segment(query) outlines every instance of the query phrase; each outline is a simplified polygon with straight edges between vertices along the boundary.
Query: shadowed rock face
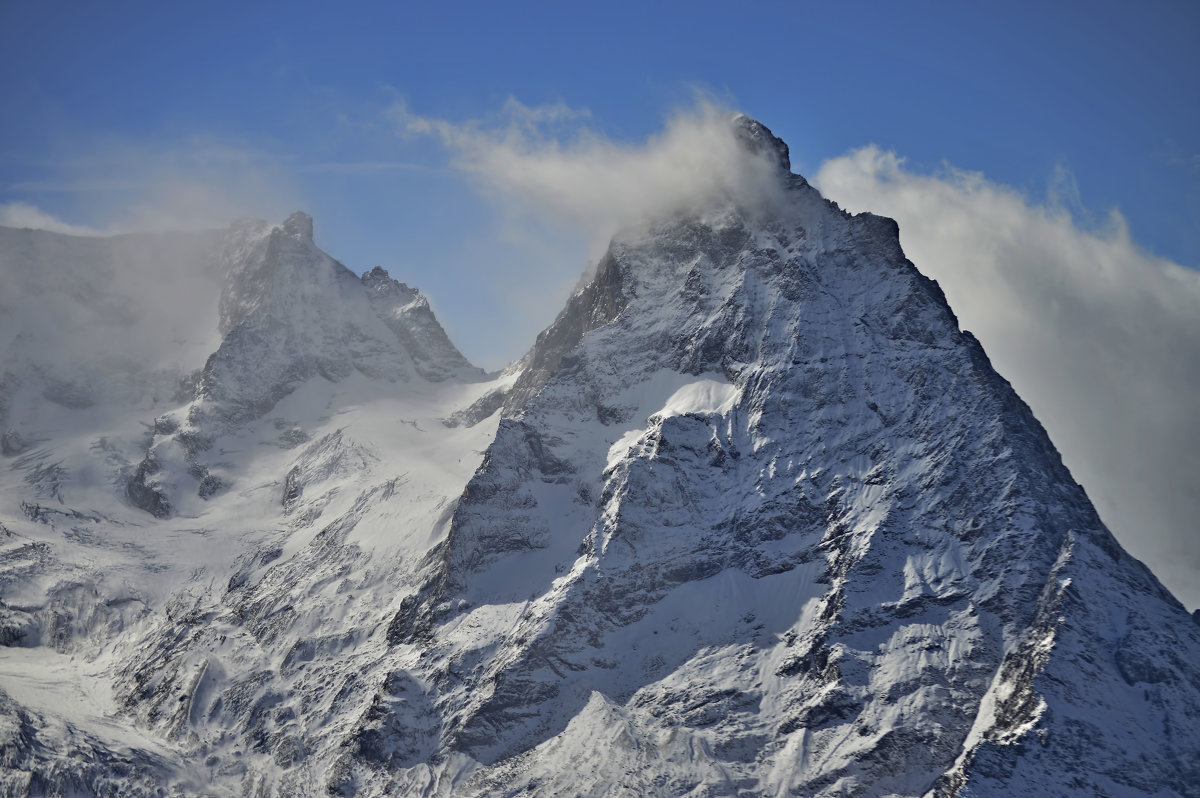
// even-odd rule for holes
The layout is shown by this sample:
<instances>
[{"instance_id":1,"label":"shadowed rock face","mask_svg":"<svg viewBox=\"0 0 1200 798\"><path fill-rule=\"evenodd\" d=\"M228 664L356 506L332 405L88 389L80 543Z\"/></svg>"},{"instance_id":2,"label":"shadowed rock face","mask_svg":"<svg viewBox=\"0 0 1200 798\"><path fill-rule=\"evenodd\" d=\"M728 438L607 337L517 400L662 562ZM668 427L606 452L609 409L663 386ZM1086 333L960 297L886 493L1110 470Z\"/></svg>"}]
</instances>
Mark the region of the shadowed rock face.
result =
<instances>
[{"instance_id":1,"label":"shadowed rock face","mask_svg":"<svg viewBox=\"0 0 1200 798\"><path fill-rule=\"evenodd\" d=\"M772 208L721 205L620 232L594 274L525 356L519 376L484 384L445 337L418 293L377 269L357 279L314 247L308 217L234 231L229 250L239 264L222 303L223 344L207 365L195 402L154 422L151 452L136 473L149 490L177 445L193 458L201 486L222 443L286 397L360 374L389 392L455 382L472 387L432 430L400 417L365 429L349 406L311 437L281 418L275 426L286 465L242 494L212 486L210 505L264 494L280 532L240 550L227 574L205 574L118 639L120 719L207 767L219 784L268 793L392 794L950 796L1200 795L1200 626L1109 534L1036 420L954 316L938 286L904 258L892 220L844 214L788 169L788 148L756 120L730 119L744 145L777 161L783 198ZM186 784L153 756L125 757L87 737L88 786L103 776ZM20 734L5 743L21 769L52 760L63 785L63 763L32 739L48 721L11 707ZM382 427L412 424L411 444L442 435L420 467L393 465ZM452 494L406 487L422 472L469 461ZM27 616L2 608L11 640L29 639ZM57 490L53 463L45 462L29 490ZM31 504L30 523L52 524L59 509ZM64 599L55 608L65 627L86 615ZM129 490L129 498L154 513L157 494ZM89 521L77 514L62 525L77 536Z\"/></svg>"},{"instance_id":2,"label":"shadowed rock face","mask_svg":"<svg viewBox=\"0 0 1200 798\"><path fill-rule=\"evenodd\" d=\"M585 334L612 322L627 305L620 264L610 255L602 259L598 266L595 278L581 291L572 296L553 324L538 335L536 342L524 360L521 373L504 404L510 413L522 407L542 390L554 374L561 369L570 367L571 363L564 364L563 359L577 347Z\"/></svg>"},{"instance_id":3,"label":"shadowed rock face","mask_svg":"<svg viewBox=\"0 0 1200 798\"><path fill-rule=\"evenodd\" d=\"M373 311L395 335L401 346L412 359L417 373L426 380L441 381L448 379L481 380L487 376L483 370L471 365L453 344L435 317L427 299L417 290L390 278L388 272L379 266L362 275L362 281Z\"/></svg>"},{"instance_id":4,"label":"shadowed rock face","mask_svg":"<svg viewBox=\"0 0 1200 798\"><path fill-rule=\"evenodd\" d=\"M741 113L732 115L730 122L739 141L750 151L757 154L763 152L767 152L778 165L783 172L788 173L791 169L789 147L785 142L777 137L762 123Z\"/></svg>"}]
</instances>

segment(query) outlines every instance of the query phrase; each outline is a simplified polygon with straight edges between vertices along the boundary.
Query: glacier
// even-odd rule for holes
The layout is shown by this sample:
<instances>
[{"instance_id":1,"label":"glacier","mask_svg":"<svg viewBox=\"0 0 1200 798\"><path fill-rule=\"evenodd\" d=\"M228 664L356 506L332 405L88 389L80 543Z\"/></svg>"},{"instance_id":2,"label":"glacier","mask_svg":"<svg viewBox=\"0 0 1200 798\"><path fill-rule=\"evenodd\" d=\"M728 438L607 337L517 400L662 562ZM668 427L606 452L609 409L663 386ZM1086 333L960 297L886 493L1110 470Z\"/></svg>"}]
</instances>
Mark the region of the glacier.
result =
<instances>
[{"instance_id":1,"label":"glacier","mask_svg":"<svg viewBox=\"0 0 1200 798\"><path fill-rule=\"evenodd\" d=\"M298 212L281 224L247 221L210 233L91 239L0 228L0 263L36 310L5 306L0 387L0 781L6 795L160 795L1200 796L1200 626L1146 568L1119 547L1028 408L954 316L939 287L905 258L891 219L845 213L790 170L788 147L759 122L737 114L729 131L773 179L766 200L729 193L620 231L592 273L522 359L495 374L473 367L454 346L420 293L377 268L359 277L316 246L312 218ZM191 313L139 312L134 294L167 257L187 265ZM132 259L146 264L132 287L102 277Z\"/></svg>"}]
</instances>

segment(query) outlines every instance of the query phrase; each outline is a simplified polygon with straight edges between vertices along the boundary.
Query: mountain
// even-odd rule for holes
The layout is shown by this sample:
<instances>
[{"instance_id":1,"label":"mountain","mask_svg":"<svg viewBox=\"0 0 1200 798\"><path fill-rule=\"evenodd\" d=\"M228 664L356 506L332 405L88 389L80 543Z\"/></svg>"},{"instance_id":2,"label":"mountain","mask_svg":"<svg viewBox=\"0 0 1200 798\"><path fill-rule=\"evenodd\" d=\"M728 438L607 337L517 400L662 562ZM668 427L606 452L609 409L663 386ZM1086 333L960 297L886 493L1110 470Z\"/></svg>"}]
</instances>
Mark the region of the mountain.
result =
<instances>
[{"instance_id":1,"label":"mountain","mask_svg":"<svg viewBox=\"0 0 1200 798\"><path fill-rule=\"evenodd\" d=\"M298 213L282 225L242 224L216 237L225 282L219 297L219 344L190 382L192 392L139 428L141 407L95 416L102 403L62 411L73 433L9 431L34 445L13 456L0 485L3 517L0 738L9 793L153 794L166 787L185 794L1142 796L1200 796L1200 625L1108 532L1035 418L958 322L937 285L903 257L894 221L844 213L791 171L787 147L756 120L733 116L730 134L773 173L771 189L752 201L735 194L619 232L593 274L519 363L499 375L485 375L462 359L418 293L379 270L357 277L315 247L310 219Z\"/></svg>"},{"instance_id":2,"label":"mountain","mask_svg":"<svg viewBox=\"0 0 1200 798\"><path fill-rule=\"evenodd\" d=\"M157 516L167 516L182 500L179 483L197 483L197 495L203 500L228 487L238 466L222 452L215 461L209 454L217 438L265 415L296 390L319 376L323 382L336 384L353 375L396 385L418 381L482 381L486 373L472 366L451 343L422 295L377 268L360 278L315 246L311 216L296 212L280 226L257 223L238 224L230 232L221 253L226 275L219 302L221 343L198 374L194 400L184 408L155 419L155 435L127 488L130 501Z\"/></svg>"}]
</instances>

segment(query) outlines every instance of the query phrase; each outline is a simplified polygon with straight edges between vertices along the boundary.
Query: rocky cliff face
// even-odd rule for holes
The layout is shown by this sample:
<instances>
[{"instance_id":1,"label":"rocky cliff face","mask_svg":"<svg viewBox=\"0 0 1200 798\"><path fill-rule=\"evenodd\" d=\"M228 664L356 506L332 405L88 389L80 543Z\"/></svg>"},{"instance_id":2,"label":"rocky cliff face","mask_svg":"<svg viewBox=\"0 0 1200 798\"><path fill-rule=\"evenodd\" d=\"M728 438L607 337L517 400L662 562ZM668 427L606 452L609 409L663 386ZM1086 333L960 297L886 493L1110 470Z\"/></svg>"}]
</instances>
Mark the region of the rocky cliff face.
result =
<instances>
[{"instance_id":1,"label":"rocky cliff face","mask_svg":"<svg viewBox=\"0 0 1200 798\"><path fill-rule=\"evenodd\" d=\"M438 382L449 379L482 380L487 376L484 371L471 365L452 343L435 317L426 297L404 283L391 279L387 271L378 266L361 276L372 309L394 334L404 350L411 356L417 373L427 380Z\"/></svg>"},{"instance_id":2,"label":"rocky cliff face","mask_svg":"<svg viewBox=\"0 0 1200 798\"><path fill-rule=\"evenodd\" d=\"M151 450L222 418L203 457L239 488L217 490L186 522L156 521L146 536L224 540L231 550L167 589L142 592L124 624L102 614L90 634L114 690L102 710L73 721L90 766L80 788L215 785L269 794L798 795L1200 795L1200 625L1111 537L1036 420L957 321L938 287L903 257L893 221L843 213L790 171L786 146L757 121L734 117L733 133L777 172L772 203L715 202L705 211L652 221L618 235L597 270L511 374L487 380L463 362L416 293L377 270L357 279L313 247L307 217L238 231L229 250L241 264L220 303L225 342L207 364L192 404L159 420ZM50 750L58 709L9 666L2 687L17 686L4 751L19 789L23 773L66 773ZM91 519L65 501L59 515L23 523L20 535L41 528L47 564L68 555L66 528L118 533L119 518ZM5 595L13 629L45 629L46 610ZM247 365L248 351L283 353L261 370Z\"/></svg>"}]
</instances>

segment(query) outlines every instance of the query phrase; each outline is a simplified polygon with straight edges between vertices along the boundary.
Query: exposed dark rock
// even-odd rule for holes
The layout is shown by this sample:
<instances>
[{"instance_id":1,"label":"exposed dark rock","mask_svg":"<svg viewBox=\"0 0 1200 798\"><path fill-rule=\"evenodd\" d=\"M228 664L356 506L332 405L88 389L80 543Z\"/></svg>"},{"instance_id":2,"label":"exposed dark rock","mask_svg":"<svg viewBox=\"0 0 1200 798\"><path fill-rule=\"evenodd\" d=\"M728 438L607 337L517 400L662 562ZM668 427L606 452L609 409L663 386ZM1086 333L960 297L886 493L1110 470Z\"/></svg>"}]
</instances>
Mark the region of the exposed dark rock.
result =
<instances>
[{"instance_id":1,"label":"exposed dark rock","mask_svg":"<svg viewBox=\"0 0 1200 798\"><path fill-rule=\"evenodd\" d=\"M147 456L138 466L135 472L126 484L126 496L131 504L149 513L157 518L168 518L172 512L171 504L166 497L149 483L149 479L160 470L156 461Z\"/></svg>"}]
</instances>

